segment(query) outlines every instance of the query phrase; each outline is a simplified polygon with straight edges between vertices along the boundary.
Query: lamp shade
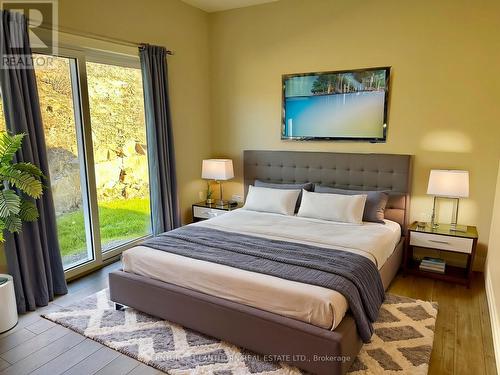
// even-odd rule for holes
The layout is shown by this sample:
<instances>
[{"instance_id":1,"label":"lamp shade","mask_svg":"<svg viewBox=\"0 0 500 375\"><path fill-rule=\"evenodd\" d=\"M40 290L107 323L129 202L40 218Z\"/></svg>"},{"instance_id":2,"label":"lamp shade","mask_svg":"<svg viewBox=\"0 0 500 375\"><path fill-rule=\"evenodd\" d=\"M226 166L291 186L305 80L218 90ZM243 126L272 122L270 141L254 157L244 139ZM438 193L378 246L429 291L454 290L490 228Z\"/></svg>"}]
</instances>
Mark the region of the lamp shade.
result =
<instances>
[{"instance_id":1,"label":"lamp shade","mask_svg":"<svg viewBox=\"0 0 500 375\"><path fill-rule=\"evenodd\" d=\"M221 180L228 180L234 177L233 165L232 160L228 159L207 159L202 162L202 179Z\"/></svg>"},{"instance_id":2,"label":"lamp shade","mask_svg":"<svg viewBox=\"0 0 500 375\"><path fill-rule=\"evenodd\" d=\"M462 170L431 170L428 183L427 194L436 196L456 198L467 197L469 196L469 172Z\"/></svg>"}]
</instances>

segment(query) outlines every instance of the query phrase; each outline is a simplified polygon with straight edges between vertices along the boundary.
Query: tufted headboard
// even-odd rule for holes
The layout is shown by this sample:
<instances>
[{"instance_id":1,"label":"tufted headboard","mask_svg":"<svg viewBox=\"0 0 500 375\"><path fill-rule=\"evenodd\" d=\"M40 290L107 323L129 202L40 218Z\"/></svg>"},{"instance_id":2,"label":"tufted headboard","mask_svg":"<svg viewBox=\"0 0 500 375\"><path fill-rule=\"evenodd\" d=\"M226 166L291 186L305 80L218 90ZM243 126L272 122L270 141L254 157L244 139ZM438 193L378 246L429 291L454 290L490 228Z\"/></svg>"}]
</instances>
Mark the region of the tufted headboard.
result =
<instances>
[{"instance_id":1,"label":"tufted headboard","mask_svg":"<svg viewBox=\"0 0 500 375\"><path fill-rule=\"evenodd\" d=\"M385 217L400 224L405 234L409 218L409 201L411 186L411 171L412 155L343 153L287 151L272 151L244 150L244 174L245 196L249 186L257 179L264 181L283 183L299 183L308 182L340 188L355 190L381 190L390 192L390 198L386 208Z\"/></svg>"}]
</instances>

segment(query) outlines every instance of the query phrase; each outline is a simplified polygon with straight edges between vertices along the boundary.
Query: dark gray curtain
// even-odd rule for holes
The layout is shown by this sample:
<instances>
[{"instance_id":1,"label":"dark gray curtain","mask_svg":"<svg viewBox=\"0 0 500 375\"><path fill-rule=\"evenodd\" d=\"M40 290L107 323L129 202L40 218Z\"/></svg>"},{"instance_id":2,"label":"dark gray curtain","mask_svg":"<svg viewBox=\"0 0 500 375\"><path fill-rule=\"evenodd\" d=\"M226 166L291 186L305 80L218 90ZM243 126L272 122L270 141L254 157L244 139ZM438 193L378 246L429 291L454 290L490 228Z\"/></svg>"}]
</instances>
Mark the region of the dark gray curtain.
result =
<instances>
[{"instance_id":1,"label":"dark gray curtain","mask_svg":"<svg viewBox=\"0 0 500 375\"><path fill-rule=\"evenodd\" d=\"M13 277L18 310L20 313L35 310L37 306L45 306L58 294L66 294L67 290L59 248L56 230L55 210L50 189L46 188L41 198L36 203L41 217L37 222L23 224L23 232L13 235L6 235L5 249L9 272ZM34 70L20 65L7 68L3 65L0 70L0 78L7 130L14 134L22 133L26 134L22 149L17 153L17 161L30 162L38 166L47 178L43 183L50 187L45 141ZM9 56L14 57L18 60L32 56L28 37L26 20L24 16L17 12L1 11L1 42L0 61Z\"/></svg>"},{"instance_id":2,"label":"dark gray curtain","mask_svg":"<svg viewBox=\"0 0 500 375\"><path fill-rule=\"evenodd\" d=\"M172 130L168 93L167 52L164 47L143 45L139 48L143 82L145 104L150 182L153 235L174 229L180 226L180 217L177 194L177 189Z\"/></svg>"}]
</instances>

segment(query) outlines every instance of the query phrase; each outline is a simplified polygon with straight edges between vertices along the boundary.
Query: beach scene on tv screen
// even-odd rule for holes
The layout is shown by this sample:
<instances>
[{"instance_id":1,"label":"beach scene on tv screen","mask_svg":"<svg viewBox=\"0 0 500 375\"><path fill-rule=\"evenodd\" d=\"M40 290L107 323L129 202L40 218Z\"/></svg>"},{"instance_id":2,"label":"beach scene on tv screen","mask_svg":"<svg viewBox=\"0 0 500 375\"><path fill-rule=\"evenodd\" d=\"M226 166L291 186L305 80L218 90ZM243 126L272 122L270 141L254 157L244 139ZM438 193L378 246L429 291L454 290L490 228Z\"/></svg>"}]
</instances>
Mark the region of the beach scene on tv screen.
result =
<instances>
[{"instance_id":1,"label":"beach scene on tv screen","mask_svg":"<svg viewBox=\"0 0 500 375\"><path fill-rule=\"evenodd\" d=\"M380 70L373 70L338 73L325 73L290 77L285 80L285 114L283 128L283 137L352 138L384 138L384 111L386 87L386 69Z\"/></svg>"}]
</instances>

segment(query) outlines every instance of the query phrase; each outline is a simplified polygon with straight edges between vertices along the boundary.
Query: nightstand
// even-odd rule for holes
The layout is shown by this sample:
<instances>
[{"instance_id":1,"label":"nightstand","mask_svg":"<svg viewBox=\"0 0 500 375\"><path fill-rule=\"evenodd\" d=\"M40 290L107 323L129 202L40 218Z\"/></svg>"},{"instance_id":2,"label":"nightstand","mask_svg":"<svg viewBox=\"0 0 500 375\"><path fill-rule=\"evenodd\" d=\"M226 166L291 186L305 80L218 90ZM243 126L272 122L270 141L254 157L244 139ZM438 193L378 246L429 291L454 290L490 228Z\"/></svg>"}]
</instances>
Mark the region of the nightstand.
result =
<instances>
[{"instance_id":1,"label":"nightstand","mask_svg":"<svg viewBox=\"0 0 500 375\"><path fill-rule=\"evenodd\" d=\"M450 225L445 224L441 224L436 228L432 228L428 222L424 227L419 227L416 222L409 226L406 240L403 266L405 273L424 276L436 279L458 283L465 285L469 288L471 279L473 262L475 255L478 235L476 226L468 226L466 232L454 231L450 230ZM467 258L465 268L453 266L447 264L445 270L444 274L434 272L424 271L419 269L420 262L413 257L413 251L414 247L430 249L447 252L460 253Z\"/></svg>"},{"instance_id":2,"label":"nightstand","mask_svg":"<svg viewBox=\"0 0 500 375\"><path fill-rule=\"evenodd\" d=\"M230 206L226 205L222 206L219 206L214 203L212 204L208 204L204 201L192 205L192 210L193 222L197 222L203 220L209 219L214 217L219 216L228 212L244 206L240 203L238 203L237 206Z\"/></svg>"}]
</instances>

